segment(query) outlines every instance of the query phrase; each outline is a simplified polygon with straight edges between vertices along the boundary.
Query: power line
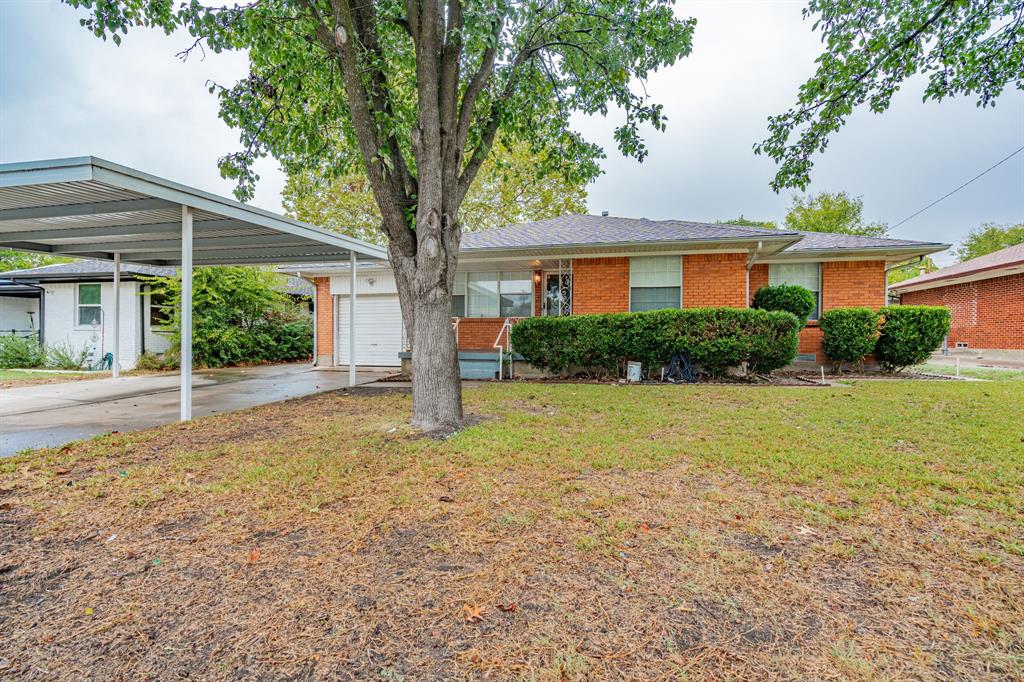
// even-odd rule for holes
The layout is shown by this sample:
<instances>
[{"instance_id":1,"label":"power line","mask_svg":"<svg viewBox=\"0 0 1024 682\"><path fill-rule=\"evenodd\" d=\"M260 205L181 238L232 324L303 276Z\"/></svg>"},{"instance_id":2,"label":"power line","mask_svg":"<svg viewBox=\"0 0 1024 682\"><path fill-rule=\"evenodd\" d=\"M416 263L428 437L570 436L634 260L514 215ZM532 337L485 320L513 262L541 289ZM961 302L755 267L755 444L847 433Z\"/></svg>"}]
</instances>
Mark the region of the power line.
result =
<instances>
[{"instance_id":1,"label":"power line","mask_svg":"<svg viewBox=\"0 0 1024 682\"><path fill-rule=\"evenodd\" d=\"M1011 153L996 163L956 188L900 221L891 227L891 231L922 213L971 184L1024 150L1024 145Z\"/></svg>"}]
</instances>

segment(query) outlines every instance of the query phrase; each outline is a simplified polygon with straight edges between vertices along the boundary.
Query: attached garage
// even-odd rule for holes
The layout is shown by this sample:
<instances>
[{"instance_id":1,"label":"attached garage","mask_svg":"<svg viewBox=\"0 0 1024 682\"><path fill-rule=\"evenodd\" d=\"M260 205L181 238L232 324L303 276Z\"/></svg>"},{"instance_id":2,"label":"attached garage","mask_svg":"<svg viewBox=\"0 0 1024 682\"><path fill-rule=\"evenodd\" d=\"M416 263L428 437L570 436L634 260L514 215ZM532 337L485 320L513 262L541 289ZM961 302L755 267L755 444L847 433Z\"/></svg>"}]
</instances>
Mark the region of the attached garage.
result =
<instances>
[{"instance_id":1,"label":"attached garage","mask_svg":"<svg viewBox=\"0 0 1024 682\"><path fill-rule=\"evenodd\" d=\"M359 325L356 337L356 363L361 366L399 366L399 353L405 349L403 327L398 294L386 294L364 295L357 290L356 303L356 319ZM335 365L349 365L349 318L350 308L349 295L334 296L335 305L336 337L334 346L336 350Z\"/></svg>"},{"instance_id":2,"label":"attached garage","mask_svg":"<svg viewBox=\"0 0 1024 682\"><path fill-rule=\"evenodd\" d=\"M358 323L356 338L356 365L394 367L400 364L399 354L406 348L399 298L393 275L385 263L367 263L358 269L356 279L356 319ZM349 329L351 277L349 273L330 276L330 289L333 305L333 364L343 366L349 365Z\"/></svg>"}]
</instances>

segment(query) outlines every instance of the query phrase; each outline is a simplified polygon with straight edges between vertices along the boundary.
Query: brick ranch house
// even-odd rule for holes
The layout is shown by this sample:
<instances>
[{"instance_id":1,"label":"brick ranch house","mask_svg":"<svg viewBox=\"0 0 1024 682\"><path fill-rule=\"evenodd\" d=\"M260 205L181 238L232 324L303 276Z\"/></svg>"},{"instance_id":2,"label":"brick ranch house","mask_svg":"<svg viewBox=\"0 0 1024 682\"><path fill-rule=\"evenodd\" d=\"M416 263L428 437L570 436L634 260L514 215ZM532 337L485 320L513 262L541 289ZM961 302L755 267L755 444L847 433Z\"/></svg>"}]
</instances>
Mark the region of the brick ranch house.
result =
<instances>
[{"instance_id":1,"label":"brick ranch house","mask_svg":"<svg viewBox=\"0 0 1024 682\"><path fill-rule=\"evenodd\" d=\"M1024 361L1024 244L1020 244L901 282L891 287L903 304L947 306L950 310L952 319L948 342L949 350L987 358Z\"/></svg>"},{"instance_id":2,"label":"brick ranch house","mask_svg":"<svg viewBox=\"0 0 1024 682\"><path fill-rule=\"evenodd\" d=\"M463 235L452 312L464 376L494 376L496 344L506 341L506 322L529 316L603 313L686 307L747 307L759 287L771 284L800 284L815 293L818 304L800 338L799 360L823 361L818 316L831 308L849 306L882 307L887 299L886 270L902 262L947 249L946 244L823 233L812 233L671 220L655 220L587 215L566 216ZM359 266L356 281L356 363L362 365L396 365L405 344L395 283L387 263ZM318 365L348 365L349 272L346 265L312 265L281 269L311 280L316 286L316 352Z\"/></svg>"}]
</instances>

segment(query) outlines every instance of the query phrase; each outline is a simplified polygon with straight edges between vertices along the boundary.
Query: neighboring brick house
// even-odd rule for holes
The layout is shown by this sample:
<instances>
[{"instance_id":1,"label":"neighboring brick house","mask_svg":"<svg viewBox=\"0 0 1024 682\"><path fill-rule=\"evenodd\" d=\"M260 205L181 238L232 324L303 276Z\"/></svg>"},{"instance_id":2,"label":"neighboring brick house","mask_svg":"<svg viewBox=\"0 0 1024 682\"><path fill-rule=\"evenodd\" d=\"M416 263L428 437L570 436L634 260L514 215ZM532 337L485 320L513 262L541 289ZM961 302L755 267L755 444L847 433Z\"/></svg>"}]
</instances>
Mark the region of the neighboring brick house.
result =
<instances>
[{"instance_id":1,"label":"neighboring brick house","mask_svg":"<svg viewBox=\"0 0 1024 682\"><path fill-rule=\"evenodd\" d=\"M963 352L993 359L1010 359L1024 361L1024 244L1019 244L893 285L892 291L900 296L901 302L908 305L935 305L949 307L952 319L948 342L949 350Z\"/></svg>"},{"instance_id":2,"label":"neighboring brick house","mask_svg":"<svg viewBox=\"0 0 1024 682\"><path fill-rule=\"evenodd\" d=\"M902 262L949 248L945 244L822 233L811 233L670 220L661 221L586 215L568 216L463 235L453 305L460 351L466 359L485 353L490 359L506 319L540 315L604 313L683 307L747 307L757 289L768 284L790 283L803 285L815 293L817 304L806 329L801 332L800 357L805 360L823 360L817 320L822 312L841 306L883 307L886 297L886 269ZM356 292L356 360L358 364L396 364L396 351L404 347L397 296L387 263L359 267ZM302 266L300 273L318 283L318 358L325 364L348 364L347 324L350 277L346 266Z\"/></svg>"}]
</instances>

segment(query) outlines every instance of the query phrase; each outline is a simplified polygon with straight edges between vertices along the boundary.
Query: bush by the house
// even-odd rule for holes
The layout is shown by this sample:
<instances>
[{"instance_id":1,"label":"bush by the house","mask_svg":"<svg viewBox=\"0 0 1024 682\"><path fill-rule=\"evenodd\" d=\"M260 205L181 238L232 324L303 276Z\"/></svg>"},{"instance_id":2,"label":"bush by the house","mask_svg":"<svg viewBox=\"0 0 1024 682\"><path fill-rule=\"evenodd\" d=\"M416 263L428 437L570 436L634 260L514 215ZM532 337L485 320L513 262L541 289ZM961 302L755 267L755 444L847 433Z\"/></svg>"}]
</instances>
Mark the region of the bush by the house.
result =
<instances>
[{"instance_id":1,"label":"bush by the house","mask_svg":"<svg viewBox=\"0 0 1024 682\"><path fill-rule=\"evenodd\" d=\"M46 349L46 366L54 369L71 370L79 370L84 368L89 352L86 347L75 347L66 343L48 346Z\"/></svg>"},{"instance_id":2,"label":"bush by the house","mask_svg":"<svg viewBox=\"0 0 1024 682\"><path fill-rule=\"evenodd\" d=\"M885 372L898 372L907 367L924 362L940 346L950 327L950 312L946 307L932 306L905 306L897 305L882 308L880 312L881 318L880 336L876 344L874 352Z\"/></svg>"},{"instance_id":3,"label":"bush by the house","mask_svg":"<svg viewBox=\"0 0 1024 682\"><path fill-rule=\"evenodd\" d=\"M782 284L762 287L755 292L751 308L774 311L785 311L794 314L803 325L815 308L815 295L803 286Z\"/></svg>"},{"instance_id":4,"label":"bush by the house","mask_svg":"<svg viewBox=\"0 0 1024 682\"><path fill-rule=\"evenodd\" d=\"M626 361L639 361L652 376L678 352L685 352L708 373L719 377L729 368L745 365L754 372L768 372L788 365L796 357L799 331L803 323L788 312L729 308L664 309L633 313L528 318L512 327L512 344L514 351L535 367L563 375L574 369L610 374L623 372Z\"/></svg>"},{"instance_id":5,"label":"bush by the house","mask_svg":"<svg viewBox=\"0 0 1024 682\"><path fill-rule=\"evenodd\" d=\"M196 366L219 367L247 363L278 362L308 358L312 353L312 323L284 291L284 277L268 271L247 267L212 267L199 269L194 272L193 309L193 361ZM180 348L180 278L151 278L150 283L153 290L163 296L163 308L171 321L173 351L170 358L177 358L176 348Z\"/></svg>"},{"instance_id":6,"label":"bush by the house","mask_svg":"<svg viewBox=\"0 0 1024 682\"><path fill-rule=\"evenodd\" d=\"M870 308L860 307L834 308L821 316L820 325L823 335L823 352L833 363L835 371L841 371L844 363L861 363L864 357L871 353L875 346L879 336L879 314Z\"/></svg>"},{"instance_id":7,"label":"bush by the house","mask_svg":"<svg viewBox=\"0 0 1024 682\"><path fill-rule=\"evenodd\" d=\"M24 337L9 335L0 336L0 369L21 368L37 368L45 365L46 355L36 336Z\"/></svg>"}]
</instances>

